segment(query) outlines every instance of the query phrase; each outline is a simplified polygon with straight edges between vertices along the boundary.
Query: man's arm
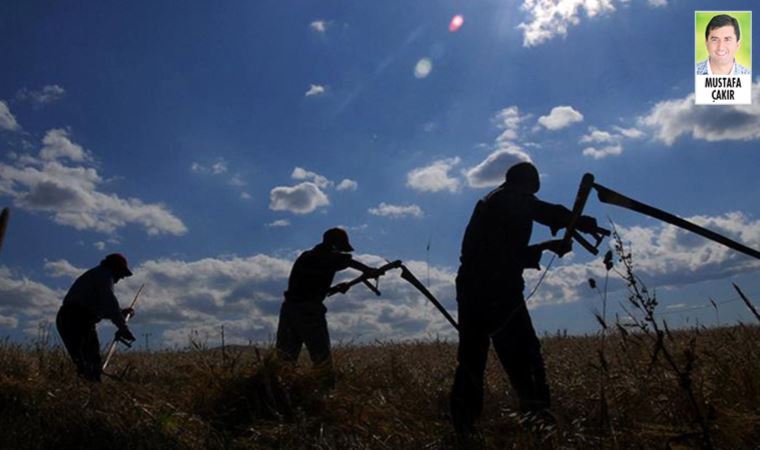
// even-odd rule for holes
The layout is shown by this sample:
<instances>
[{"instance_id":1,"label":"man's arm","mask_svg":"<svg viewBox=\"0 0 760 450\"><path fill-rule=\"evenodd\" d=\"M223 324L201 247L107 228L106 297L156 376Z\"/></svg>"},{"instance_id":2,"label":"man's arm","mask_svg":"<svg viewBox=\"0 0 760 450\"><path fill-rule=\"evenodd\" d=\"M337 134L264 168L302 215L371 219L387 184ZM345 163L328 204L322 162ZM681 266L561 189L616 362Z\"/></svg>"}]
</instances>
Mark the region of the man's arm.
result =
<instances>
[{"instance_id":1,"label":"man's arm","mask_svg":"<svg viewBox=\"0 0 760 450\"><path fill-rule=\"evenodd\" d=\"M369 278L376 278L382 275L376 268L373 268L351 258L350 263L349 261L348 267L352 268L356 270L360 271L364 274Z\"/></svg>"},{"instance_id":2,"label":"man's arm","mask_svg":"<svg viewBox=\"0 0 760 450\"><path fill-rule=\"evenodd\" d=\"M551 240L528 246L523 257L523 261L525 262L524 268L530 268L540 270L540 261L543 251L548 250L553 252L559 256L560 258L571 250L571 245L565 245L563 238L562 239Z\"/></svg>"},{"instance_id":3,"label":"man's arm","mask_svg":"<svg viewBox=\"0 0 760 450\"><path fill-rule=\"evenodd\" d=\"M134 337L127 326L125 316L113 291L113 282L110 278L103 281L97 285L98 307L103 317L109 319L118 329L117 333L129 340L134 340Z\"/></svg>"},{"instance_id":4,"label":"man's arm","mask_svg":"<svg viewBox=\"0 0 760 450\"><path fill-rule=\"evenodd\" d=\"M550 228L553 235L559 230L568 226L572 216L572 211L562 205L549 203L535 198L534 209L535 213L533 219L538 222ZM578 218L577 229L586 233L592 233L598 229L598 225L594 217L583 215Z\"/></svg>"}]
</instances>

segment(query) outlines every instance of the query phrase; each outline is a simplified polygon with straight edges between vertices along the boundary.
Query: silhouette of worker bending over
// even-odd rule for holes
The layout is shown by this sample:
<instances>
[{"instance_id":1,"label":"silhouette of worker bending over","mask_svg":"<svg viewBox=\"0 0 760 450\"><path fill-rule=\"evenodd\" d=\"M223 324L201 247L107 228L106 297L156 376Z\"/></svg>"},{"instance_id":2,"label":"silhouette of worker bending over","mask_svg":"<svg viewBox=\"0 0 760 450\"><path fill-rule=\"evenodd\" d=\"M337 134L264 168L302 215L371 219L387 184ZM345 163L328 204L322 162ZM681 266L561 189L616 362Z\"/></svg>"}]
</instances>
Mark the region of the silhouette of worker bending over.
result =
<instances>
[{"instance_id":1,"label":"silhouette of worker bending over","mask_svg":"<svg viewBox=\"0 0 760 450\"><path fill-rule=\"evenodd\" d=\"M276 348L279 357L287 361L294 362L298 359L302 345L306 344L312 363L316 366L322 366L332 374L331 346L325 314L327 310L323 303L330 290L336 272L349 268L358 270L372 278L380 275L376 270L353 259L349 253L353 251L345 229L333 228L326 231L323 236L323 241L311 249L304 252L296 259L289 277L288 288L284 293L284 301L281 307L276 340ZM341 283L334 287L334 291L344 293L350 288L346 283Z\"/></svg>"},{"instance_id":2,"label":"silhouette of worker bending over","mask_svg":"<svg viewBox=\"0 0 760 450\"><path fill-rule=\"evenodd\" d=\"M65 297L56 317L56 326L66 348L77 368L78 374L87 380L95 382L101 381L102 368L101 364L100 347L95 325L104 318L111 320L118 329L115 338L130 341L136 340L124 321L126 316L135 313L131 308L121 309L118 300L113 291L115 282L132 275L125 257L117 252L106 256L98 266L87 271L75 280Z\"/></svg>"},{"instance_id":3,"label":"silhouette of worker bending over","mask_svg":"<svg viewBox=\"0 0 760 450\"><path fill-rule=\"evenodd\" d=\"M490 340L518 398L521 412L534 412L546 410L550 407L550 394L539 343L523 297L524 282L522 274L525 268L540 269L539 262L544 249L561 256L571 249L563 247L562 240L553 240L529 246L534 221L549 227L554 231L566 227L571 219L572 212L563 206L544 202L535 197L540 187L538 171L531 163L521 161L508 169L505 182L478 201L464 234L456 285L459 325L458 365L450 398L453 424L460 435L468 435L474 432L474 424L483 409L483 382ZM588 216L580 216L577 227L580 231L592 231L597 229L596 219Z\"/></svg>"}]
</instances>

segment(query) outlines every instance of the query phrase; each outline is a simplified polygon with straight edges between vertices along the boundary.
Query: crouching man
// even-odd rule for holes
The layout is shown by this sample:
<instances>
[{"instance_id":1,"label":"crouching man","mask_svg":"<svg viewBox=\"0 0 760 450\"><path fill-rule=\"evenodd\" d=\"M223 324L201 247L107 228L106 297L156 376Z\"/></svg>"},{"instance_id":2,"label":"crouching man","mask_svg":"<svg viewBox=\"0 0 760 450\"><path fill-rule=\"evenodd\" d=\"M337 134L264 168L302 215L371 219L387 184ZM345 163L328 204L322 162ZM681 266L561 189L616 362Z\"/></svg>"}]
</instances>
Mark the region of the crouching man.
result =
<instances>
[{"instance_id":1,"label":"crouching man","mask_svg":"<svg viewBox=\"0 0 760 450\"><path fill-rule=\"evenodd\" d=\"M66 348L77 368L78 375L89 381L97 382L101 380L102 367L99 342L95 325L104 318L111 320L117 328L116 338L128 341L136 340L126 324L125 317L134 312L128 308L122 310L113 290L115 282L132 275L125 257L117 253L107 255L98 266L87 271L75 280L64 299L56 319L56 326Z\"/></svg>"}]
</instances>

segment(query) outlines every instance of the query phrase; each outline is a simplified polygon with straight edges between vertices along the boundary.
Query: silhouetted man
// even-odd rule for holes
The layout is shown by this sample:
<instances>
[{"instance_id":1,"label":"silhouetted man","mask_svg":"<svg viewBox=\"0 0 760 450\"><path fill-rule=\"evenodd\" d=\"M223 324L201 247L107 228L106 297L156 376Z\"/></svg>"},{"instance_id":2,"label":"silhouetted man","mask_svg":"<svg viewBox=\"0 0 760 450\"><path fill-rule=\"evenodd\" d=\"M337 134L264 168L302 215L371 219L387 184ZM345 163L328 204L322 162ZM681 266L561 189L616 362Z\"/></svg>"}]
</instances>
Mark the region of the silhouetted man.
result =
<instances>
[{"instance_id":1,"label":"silhouetted man","mask_svg":"<svg viewBox=\"0 0 760 450\"><path fill-rule=\"evenodd\" d=\"M353 268L373 277L378 275L376 270L353 259L349 253L353 251L346 232L339 228L332 228L323 233L323 241L310 250L303 252L296 260L291 271L288 283L288 289L284 293L285 299L281 307L276 343L278 355L284 360L295 362L298 358L302 345L305 344L314 365L322 365L330 371L332 367L331 358L330 340L325 316L326 308L323 303L330 290L336 272L349 268ZM344 293L349 289L346 283L340 283L334 291Z\"/></svg>"},{"instance_id":2,"label":"silhouetted man","mask_svg":"<svg viewBox=\"0 0 760 450\"><path fill-rule=\"evenodd\" d=\"M550 396L539 342L531 322L523 295L524 283L522 273L525 268L540 269L539 263L543 250L550 250L562 257L569 249L563 247L561 240L553 240L534 245L529 245L534 220L555 230L566 227L573 213L563 206L546 203L534 197L540 186L538 171L531 163L523 162L512 166L506 173L506 182L489 193L477 203L464 235L461 251L460 266L456 280L459 328L458 364L451 396L452 419L458 432L465 435L472 432L475 420L480 416L483 405L483 380L490 339L518 397L520 409L524 412L546 410L550 405ZM587 216L580 216L578 230L591 231L596 229L596 220Z\"/></svg>"},{"instance_id":3,"label":"silhouetted man","mask_svg":"<svg viewBox=\"0 0 760 450\"><path fill-rule=\"evenodd\" d=\"M121 309L113 290L114 284L121 279L132 275L125 257L116 253L107 255L98 266L87 271L75 280L64 299L56 319L57 328L67 350L77 367L78 374L89 381L100 382L102 370L100 347L95 325L103 318L111 320L117 328L116 336L127 341L135 340L126 323L125 316L133 312L130 308Z\"/></svg>"}]
</instances>

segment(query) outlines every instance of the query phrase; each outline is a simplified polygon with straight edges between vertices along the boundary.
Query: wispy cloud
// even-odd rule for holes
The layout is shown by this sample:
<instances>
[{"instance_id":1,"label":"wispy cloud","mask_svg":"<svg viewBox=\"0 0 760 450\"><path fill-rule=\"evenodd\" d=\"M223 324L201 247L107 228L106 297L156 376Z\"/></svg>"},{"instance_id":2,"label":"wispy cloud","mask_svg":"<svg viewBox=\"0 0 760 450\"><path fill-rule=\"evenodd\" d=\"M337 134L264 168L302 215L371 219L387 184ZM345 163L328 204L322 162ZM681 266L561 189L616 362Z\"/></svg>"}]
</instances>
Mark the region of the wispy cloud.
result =
<instances>
[{"instance_id":1,"label":"wispy cloud","mask_svg":"<svg viewBox=\"0 0 760 450\"><path fill-rule=\"evenodd\" d=\"M20 127L14 116L9 109L7 105L4 101L0 100L0 129L3 129L13 131L20 129Z\"/></svg>"},{"instance_id":2,"label":"wispy cloud","mask_svg":"<svg viewBox=\"0 0 760 450\"><path fill-rule=\"evenodd\" d=\"M191 165L191 171L198 174L203 174L220 175L224 174L228 172L228 163L224 159L220 158L214 162L209 165L205 165L194 161Z\"/></svg>"},{"instance_id":3,"label":"wispy cloud","mask_svg":"<svg viewBox=\"0 0 760 450\"><path fill-rule=\"evenodd\" d=\"M315 20L310 23L310 28L314 31L321 34L327 33L326 32L330 23L324 20Z\"/></svg>"},{"instance_id":4,"label":"wispy cloud","mask_svg":"<svg viewBox=\"0 0 760 450\"><path fill-rule=\"evenodd\" d=\"M286 219L279 219L274 221L267 224L265 225L269 228L276 228L287 227L291 225L290 221Z\"/></svg>"},{"instance_id":5,"label":"wispy cloud","mask_svg":"<svg viewBox=\"0 0 760 450\"><path fill-rule=\"evenodd\" d=\"M415 190L422 192L437 192L442 191L457 192L460 188L460 180L449 176L449 172L461 162L459 157L438 160L427 166L414 169L407 174L407 186Z\"/></svg>"},{"instance_id":6,"label":"wispy cloud","mask_svg":"<svg viewBox=\"0 0 760 450\"><path fill-rule=\"evenodd\" d=\"M38 90L30 90L26 88L23 88L16 93L16 99L20 101L29 102L36 107L40 107L54 102L64 97L66 92L64 88L56 84L51 85L47 85Z\"/></svg>"},{"instance_id":7,"label":"wispy cloud","mask_svg":"<svg viewBox=\"0 0 760 450\"><path fill-rule=\"evenodd\" d=\"M377 207L368 209L368 212L373 215L392 218L415 217L419 218L423 216L423 211L419 206L414 204L406 205L398 205L388 204L381 202Z\"/></svg>"},{"instance_id":8,"label":"wispy cloud","mask_svg":"<svg viewBox=\"0 0 760 450\"><path fill-rule=\"evenodd\" d=\"M95 168L90 166L88 153L70 140L68 133L63 130L54 129L49 131L43 140L44 145L37 157L27 154L21 155L11 164L0 163L0 193L13 199L15 206L31 212L40 212L50 216L56 223L73 227L79 230L92 230L104 233L110 233L129 224L141 225L150 235L168 234L181 235L188 231L185 225L162 204L147 204L136 198L123 198L113 193L101 192L98 187L104 182ZM67 159L80 165L67 165Z\"/></svg>"},{"instance_id":9,"label":"wispy cloud","mask_svg":"<svg viewBox=\"0 0 760 450\"><path fill-rule=\"evenodd\" d=\"M663 101L658 103L645 115L639 118L639 124L651 131L656 139L670 146L683 135L690 135L694 139L710 141L739 140L746 141L760 139L760 79L752 84L752 104L739 106L725 105L715 107L695 106L693 93L683 98Z\"/></svg>"},{"instance_id":10,"label":"wispy cloud","mask_svg":"<svg viewBox=\"0 0 760 450\"><path fill-rule=\"evenodd\" d=\"M551 109L550 115L542 116L538 119L538 123L547 129L552 130L552 131L561 129L583 121L583 115L570 106L558 106Z\"/></svg>"},{"instance_id":11,"label":"wispy cloud","mask_svg":"<svg viewBox=\"0 0 760 450\"><path fill-rule=\"evenodd\" d=\"M309 89L306 91L305 95L306 97L319 96L323 95L326 91L326 86L311 84Z\"/></svg>"}]
</instances>

